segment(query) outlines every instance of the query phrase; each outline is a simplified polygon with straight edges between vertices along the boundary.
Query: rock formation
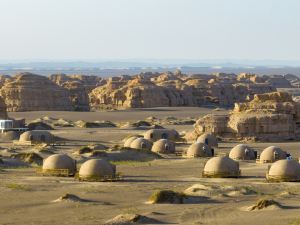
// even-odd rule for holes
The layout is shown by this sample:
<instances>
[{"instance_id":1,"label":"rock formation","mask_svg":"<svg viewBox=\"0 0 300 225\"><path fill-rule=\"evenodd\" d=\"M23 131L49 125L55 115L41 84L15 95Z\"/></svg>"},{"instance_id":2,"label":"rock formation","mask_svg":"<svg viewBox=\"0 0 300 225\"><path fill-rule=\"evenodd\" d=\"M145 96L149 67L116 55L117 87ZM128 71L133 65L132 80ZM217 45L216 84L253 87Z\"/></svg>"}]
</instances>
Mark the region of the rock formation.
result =
<instances>
[{"instance_id":1,"label":"rock formation","mask_svg":"<svg viewBox=\"0 0 300 225\"><path fill-rule=\"evenodd\" d=\"M7 109L4 101L2 97L0 97L0 119L8 119Z\"/></svg>"},{"instance_id":2,"label":"rock formation","mask_svg":"<svg viewBox=\"0 0 300 225\"><path fill-rule=\"evenodd\" d=\"M66 110L66 111L73 110L72 104L70 100L70 96L68 91L52 82L46 77L37 75L30 73L20 73L13 77L7 82L5 82L0 91L0 94L4 100L8 111L35 111L51 110L55 111Z\"/></svg>"},{"instance_id":3,"label":"rock formation","mask_svg":"<svg viewBox=\"0 0 300 225\"><path fill-rule=\"evenodd\" d=\"M69 90L70 97L75 111L88 111L90 110L88 93L95 88L100 85L103 85L106 81L101 78L97 76L76 75L57 74L53 74L48 78L52 81L60 86L61 86Z\"/></svg>"},{"instance_id":4,"label":"rock formation","mask_svg":"<svg viewBox=\"0 0 300 225\"><path fill-rule=\"evenodd\" d=\"M108 79L107 83L96 88L89 94L91 107L96 109L109 108L118 108L116 109L129 108L156 107L165 106L197 106L206 105L233 106L235 102L243 102L252 98L254 94L276 91L276 89L258 77L246 76L242 79L243 76L237 76L233 74L227 74L219 73L212 75L201 75L201 74L189 76L178 72L174 73L169 72L163 73L143 73L135 76L115 77Z\"/></svg>"},{"instance_id":5,"label":"rock formation","mask_svg":"<svg viewBox=\"0 0 300 225\"><path fill-rule=\"evenodd\" d=\"M146 72L131 76L125 75L103 79L97 76L79 75L53 74L48 77L40 76L29 73L22 73L12 77L4 75L0 75L0 94L3 98L7 106L8 111L58 110L65 110L88 111L91 109L116 109L158 107L187 106L206 106L211 105L225 107L232 107L237 102L246 102L253 99L254 94L259 94L273 92L278 88L291 89L290 93L296 93L294 89L300 84L300 79L293 75L287 75L259 76L255 74L244 73L238 74L216 73L208 75L204 74L196 74L190 75L184 74L178 70L173 73L171 72L158 73Z\"/></svg>"},{"instance_id":6,"label":"rock formation","mask_svg":"<svg viewBox=\"0 0 300 225\"><path fill-rule=\"evenodd\" d=\"M196 134L200 135L204 133L212 133L220 137L225 138L251 139L260 140L287 140L300 138L300 103L294 102L291 95L285 92L272 92L274 93L256 94L251 102L243 103L236 103L234 109L227 115L212 115L214 114L207 115L198 120L194 125Z\"/></svg>"}]
</instances>

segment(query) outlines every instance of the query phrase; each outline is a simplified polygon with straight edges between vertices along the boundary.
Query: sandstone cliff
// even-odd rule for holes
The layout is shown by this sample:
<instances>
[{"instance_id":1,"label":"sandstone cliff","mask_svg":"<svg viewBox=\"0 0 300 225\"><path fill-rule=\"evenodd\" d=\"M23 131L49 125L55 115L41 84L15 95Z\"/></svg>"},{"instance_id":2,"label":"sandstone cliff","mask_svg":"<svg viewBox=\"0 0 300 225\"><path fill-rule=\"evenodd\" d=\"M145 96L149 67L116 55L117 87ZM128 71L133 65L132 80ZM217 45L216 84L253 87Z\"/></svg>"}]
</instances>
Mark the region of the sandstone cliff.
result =
<instances>
[{"instance_id":1,"label":"sandstone cliff","mask_svg":"<svg viewBox=\"0 0 300 225\"><path fill-rule=\"evenodd\" d=\"M70 96L68 91L52 82L46 77L37 75L30 73L20 73L13 77L7 82L5 82L0 91L0 94L4 100L8 111L25 111L62 110L73 110L72 104L70 100Z\"/></svg>"},{"instance_id":2,"label":"sandstone cliff","mask_svg":"<svg viewBox=\"0 0 300 225\"><path fill-rule=\"evenodd\" d=\"M190 106L215 105L228 107L233 106L235 102L243 102L253 98L253 94L271 92L277 90L267 83L256 83L256 81L264 81L257 78L253 79L250 75L239 81L237 75L231 74L218 73L213 75L201 75L201 74L189 76L177 71L174 73L169 72L163 73L143 73L135 76L115 77L109 78L106 84L100 86L91 91L89 95L91 107L95 109L110 107L119 109L126 108L157 107L160 106Z\"/></svg>"},{"instance_id":3,"label":"sandstone cliff","mask_svg":"<svg viewBox=\"0 0 300 225\"><path fill-rule=\"evenodd\" d=\"M97 76L78 75L76 74L72 75L60 74L53 74L48 78L52 81L58 85L65 88L65 89L69 90L69 92L72 104L73 104L74 110L79 111L89 111L90 109L90 104L88 94L95 88L106 83L106 81L101 78Z\"/></svg>"},{"instance_id":4,"label":"sandstone cliff","mask_svg":"<svg viewBox=\"0 0 300 225\"><path fill-rule=\"evenodd\" d=\"M252 139L259 140L287 140L300 138L300 104L293 101L292 97L289 93L281 92L272 92L274 93L260 94L255 95L252 101L245 103L236 103L234 109L227 115L212 115L214 114L207 115L199 119L194 125L196 134L200 135L204 133L213 133L221 137L226 138Z\"/></svg>"}]
</instances>

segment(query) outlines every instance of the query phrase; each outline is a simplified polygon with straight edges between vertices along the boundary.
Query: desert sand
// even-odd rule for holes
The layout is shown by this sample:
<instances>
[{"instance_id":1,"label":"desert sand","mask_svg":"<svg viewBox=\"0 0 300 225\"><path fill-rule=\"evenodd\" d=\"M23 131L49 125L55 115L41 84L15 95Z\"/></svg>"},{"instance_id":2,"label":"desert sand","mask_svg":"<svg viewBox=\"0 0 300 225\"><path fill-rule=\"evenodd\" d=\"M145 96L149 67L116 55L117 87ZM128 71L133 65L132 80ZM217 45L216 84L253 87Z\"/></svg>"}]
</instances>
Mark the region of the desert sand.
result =
<instances>
[{"instance_id":1,"label":"desert sand","mask_svg":"<svg viewBox=\"0 0 300 225\"><path fill-rule=\"evenodd\" d=\"M121 181L109 182L80 182L72 177L58 177L42 176L35 171L39 168L19 164L1 168L0 173L0 224L34 224L38 225L63 224L103 224L120 214L139 214L152 219L143 224L184 224L188 225L199 224L234 224L238 225L245 224L269 225L278 224L300 224L300 183L268 183L265 178L268 164L258 164L253 161L240 161L240 168L243 175L239 178L202 178L201 173L207 158L191 159L185 159L178 155L169 155L160 159L155 159L150 156L144 155L125 154L121 155L115 152L109 153L109 159L117 165L117 170L122 176ZM194 107L180 108L161 108L100 112L27 112L9 113L9 117L24 118L29 121L46 116L74 121L81 120L89 121L108 120L115 123L142 120L150 116L161 118L173 116L179 119L192 117L196 119L210 112L223 113L227 110L215 111L210 108L198 108ZM51 131L54 135L66 139L63 144L54 148L55 153L66 153L78 160L78 168L87 156L72 154L79 147L93 143L107 146L122 145L122 140L129 135L140 134L145 131L136 129L106 128L93 128L61 127ZM183 204L149 204L148 200L152 193L161 190L171 190L179 192L183 192L189 196ZM259 152L271 145L276 145L291 153L294 158L300 158L299 142L287 142L271 143L261 142L251 143L249 145ZM249 210L259 199L272 199L281 205L272 207L260 210ZM216 154L226 154L238 143L232 142L221 142L216 150ZM173 128L180 132L186 132L194 130L192 125L163 125L167 128ZM5 155L6 149L13 147L10 142L2 143L0 154ZM177 145L177 153L187 149L189 144L182 143ZM22 148L14 145L14 152L29 151L34 147ZM71 197L59 198L69 193Z\"/></svg>"}]
</instances>

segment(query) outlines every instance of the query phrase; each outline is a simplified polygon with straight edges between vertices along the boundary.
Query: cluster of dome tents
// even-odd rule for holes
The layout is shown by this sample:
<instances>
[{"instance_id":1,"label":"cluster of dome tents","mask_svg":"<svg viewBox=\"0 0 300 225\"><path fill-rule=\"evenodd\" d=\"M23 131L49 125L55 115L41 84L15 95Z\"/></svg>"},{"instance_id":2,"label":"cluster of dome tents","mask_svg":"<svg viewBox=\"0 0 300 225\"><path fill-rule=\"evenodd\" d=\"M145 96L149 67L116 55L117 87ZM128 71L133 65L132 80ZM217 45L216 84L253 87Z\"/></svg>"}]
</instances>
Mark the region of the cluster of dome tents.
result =
<instances>
[{"instance_id":1,"label":"cluster of dome tents","mask_svg":"<svg viewBox=\"0 0 300 225\"><path fill-rule=\"evenodd\" d=\"M256 160L257 163L273 163L268 168L266 175L266 179L269 181L300 181L300 163L292 159L290 154L284 151L280 148L275 146L270 146L266 148L262 151L260 155L246 144L240 144L231 149L229 156L224 156L214 157L208 160L206 164L202 173L203 177L239 177L241 173L239 167L238 160Z\"/></svg>"},{"instance_id":2,"label":"cluster of dome tents","mask_svg":"<svg viewBox=\"0 0 300 225\"><path fill-rule=\"evenodd\" d=\"M215 152L214 148L218 147L218 140L213 134L203 134L183 152L183 156L187 158L207 157L211 158L206 163L202 172L202 176L207 178L216 177L228 178L229 177L238 177L242 174L239 168L239 160L256 160L257 163L273 163L268 168L266 175L267 180L272 181L300 181L300 166L299 162L292 160L290 154L275 146L270 146L264 149L260 155L252 148L245 144L239 144L232 148L228 155L224 156L215 156ZM77 173L76 161L67 155L63 154L56 154L48 157L43 163L42 173L46 175L65 176L76 176L79 180L86 181L99 181L114 180L119 179L116 170L116 166L103 159L90 159L83 163ZM143 136L134 136L126 139L124 143L124 148L150 151L161 154L174 154L176 146L175 141L179 139L180 137L177 131L169 129L152 129L145 132ZM27 131L21 135L19 141L24 142L37 143L41 142L50 144L54 142L54 138L49 131Z\"/></svg>"},{"instance_id":3,"label":"cluster of dome tents","mask_svg":"<svg viewBox=\"0 0 300 225\"><path fill-rule=\"evenodd\" d=\"M124 147L127 148L144 150L164 154L170 154L175 153L175 143L174 141L179 139L179 135L177 131L169 129L153 129L146 131L143 137L136 136L130 137L124 142Z\"/></svg>"},{"instance_id":4,"label":"cluster of dome tents","mask_svg":"<svg viewBox=\"0 0 300 225\"><path fill-rule=\"evenodd\" d=\"M75 176L81 181L111 181L116 180L119 178L116 172L116 166L103 159L92 159L88 160L82 164L77 175L77 170L76 161L67 155L63 154L55 154L50 156L44 160L43 165L41 172L43 175L64 176Z\"/></svg>"}]
</instances>

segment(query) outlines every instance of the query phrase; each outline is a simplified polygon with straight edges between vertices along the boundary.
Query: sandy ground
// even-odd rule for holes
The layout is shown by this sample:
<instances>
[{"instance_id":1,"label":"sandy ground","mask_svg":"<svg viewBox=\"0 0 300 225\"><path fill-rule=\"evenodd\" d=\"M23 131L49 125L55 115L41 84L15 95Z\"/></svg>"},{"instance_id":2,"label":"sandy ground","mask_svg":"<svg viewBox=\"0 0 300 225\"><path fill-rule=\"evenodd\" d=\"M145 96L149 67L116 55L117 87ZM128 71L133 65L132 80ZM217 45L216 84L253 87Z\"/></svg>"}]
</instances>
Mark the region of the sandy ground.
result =
<instances>
[{"instance_id":1,"label":"sandy ground","mask_svg":"<svg viewBox=\"0 0 300 225\"><path fill-rule=\"evenodd\" d=\"M171 116L184 118L187 117L193 117L197 118L204 115L212 112L212 108L194 107L160 107L156 108L149 108L137 109L123 110L96 112L71 112L49 111L44 111L22 112L12 112L8 115L14 118L25 118L28 120L32 120L44 116L48 116L56 118L60 118L69 119L73 121L80 120L91 121L102 120L106 120L115 122L134 121L138 120L142 120L150 116L161 118ZM214 111L214 113L224 113L224 110L220 112Z\"/></svg>"},{"instance_id":2,"label":"sandy ground","mask_svg":"<svg viewBox=\"0 0 300 225\"><path fill-rule=\"evenodd\" d=\"M138 213L157 220L161 224L209 224L213 225L222 224L226 225L233 224L240 225L244 224L271 225L288 224L293 225L300 224L300 183L266 183L265 176L268 165L251 162L239 162L243 177L236 179L202 178L201 173L205 163L209 159L185 159L174 155L167 158L144 162L134 161L125 161L117 163L117 171L123 175L122 180L117 182L80 182L72 178L39 176L34 167L12 167L0 169L0 224L30 224L34 225L67 224L102 224L106 221L122 213ZM174 116L179 118L192 117L198 117L211 111L211 109L197 108L159 108L159 109L104 112L39 112L9 113L13 117L23 117L29 120L48 115L53 117L74 120L109 120L113 122L128 121L134 121L151 116L159 117ZM51 132L56 135L68 139L64 145L56 147L56 152L62 152L67 153L75 157L72 153L77 147L92 143L99 143L110 146L117 144L121 144L121 140L128 135L141 133L144 131L113 128L97 128L92 129L72 128L60 128ZM208 186L215 185L223 187L233 186L238 190L230 194L224 193L220 190L205 196L206 198L194 204L145 204L149 197L154 191L168 189L181 192L195 184L202 184ZM291 142L287 143L248 143L260 152L267 146L276 145L291 153L295 158L300 157L299 148L300 142ZM283 208L257 211L245 211L245 207L251 206L258 200L264 198L273 199L282 204ZM83 199L90 200L92 202L51 202L67 193L74 194ZM221 143L216 153L225 153L238 143ZM188 131L193 129L192 125L170 126L180 131ZM244 194L239 191L243 186L256 192L251 194ZM179 145L178 151L185 149L189 145ZM10 147L11 143L3 143L3 148ZM28 151L33 147L19 150Z\"/></svg>"}]
</instances>

